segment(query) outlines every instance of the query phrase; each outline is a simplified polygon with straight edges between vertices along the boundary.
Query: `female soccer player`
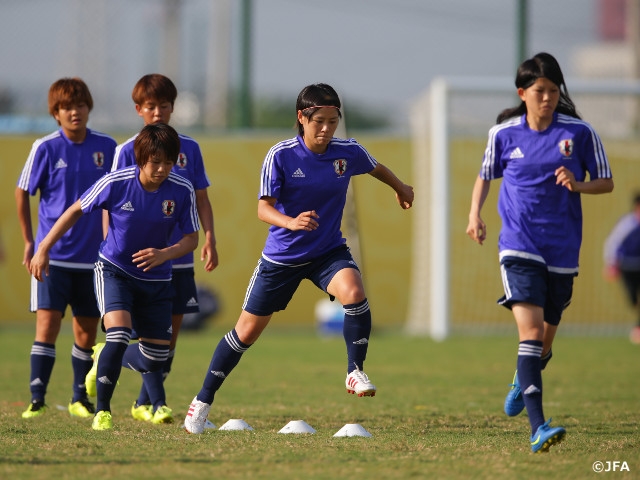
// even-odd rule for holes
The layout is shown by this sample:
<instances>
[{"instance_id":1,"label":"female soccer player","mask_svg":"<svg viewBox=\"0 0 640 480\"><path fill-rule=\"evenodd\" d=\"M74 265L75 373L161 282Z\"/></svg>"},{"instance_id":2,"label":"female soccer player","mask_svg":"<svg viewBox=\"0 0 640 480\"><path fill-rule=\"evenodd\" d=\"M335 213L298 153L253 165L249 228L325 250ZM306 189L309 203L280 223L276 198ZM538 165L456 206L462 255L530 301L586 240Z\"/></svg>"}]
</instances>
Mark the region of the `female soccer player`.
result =
<instances>
[{"instance_id":1,"label":"female soccer player","mask_svg":"<svg viewBox=\"0 0 640 480\"><path fill-rule=\"evenodd\" d=\"M609 280L621 279L630 305L632 306L636 313L636 323L629 335L631 343L640 345L640 192L636 192L633 198L631 211L620 218L606 239L604 246L605 278Z\"/></svg>"},{"instance_id":2,"label":"female soccer player","mask_svg":"<svg viewBox=\"0 0 640 480\"><path fill-rule=\"evenodd\" d=\"M335 90L325 83L306 86L300 93L296 102L298 136L278 143L270 149L263 163L258 204L258 218L271 225L261 257L250 281L240 316L235 327L222 338L215 350L201 390L191 404L185 420L185 429L190 433L202 433L215 393L246 351L258 338L269 322L274 312L285 309L302 280L309 279L319 288L336 298L344 307L344 337L346 342L348 361L346 384L347 391L362 396L374 396L376 389L363 370L371 328L371 316L360 273L343 239L340 229L348 185L352 176L367 173L391 187L402 209L411 208L414 196L412 187L403 183L386 167L379 163L354 139L344 140L333 137L341 117L341 102Z\"/></svg>"},{"instance_id":3,"label":"female soccer player","mask_svg":"<svg viewBox=\"0 0 640 480\"><path fill-rule=\"evenodd\" d=\"M473 189L467 234L481 246L486 237L486 226L481 217L481 210L488 194L491 180L502 178L497 207L503 223L499 238L499 259L505 295L497 302L512 310L518 328L519 340L516 375L505 402L505 412L511 416L519 414L526 406L531 426L531 448L533 452L544 452L565 437L564 427L551 427L544 417L542 403L542 371L551 357L553 340L563 311L571 301L573 281L578 272L578 260L582 237L581 194L599 194L612 192L613 184L611 170L599 137L589 124L581 120L568 93L560 66L554 57L547 53L540 53L519 65L515 83L521 102L517 107L506 109L498 115L497 124L490 131L481 169Z\"/></svg>"},{"instance_id":4,"label":"female soccer player","mask_svg":"<svg viewBox=\"0 0 640 480\"><path fill-rule=\"evenodd\" d=\"M85 82L78 78L62 78L51 84L48 96L49 112L56 120L61 129L35 141L15 189L18 217L25 245L23 263L28 271L33 253L60 215L79 198L82 193L111 169L116 142L112 137L86 128L93 105L92 96ZM22 414L23 419L42 415L46 410L45 397L56 356L55 343L59 334L64 313L68 305L72 308L74 343L71 353L73 376L73 395L68 406L69 413L73 416L89 418L94 415L94 407L87 397L85 378L92 365L91 353L95 342L100 314L92 285L94 263L103 237L100 211L83 217L75 227L69 230L50 253L51 263L49 274L42 282L31 281L31 311L36 311L36 333L30 355L31 371L30 378L31 404ZM39 192L40 197L38 212L38 229L34 243L29 197Z\"/></svg>"},{"instance_id":5,"label":"female soccer player","mask_svg":"<svg viewBox=\"0 0 640 480\"><path fill-rule=\"evenodd\" d=\"M100 248L99 257L95 265L94 285L106 332L106 342L103 348L95 351L96 374L92 376L97 385L87 385L87 389L97 389L96 413L91 427L95 430L107 430L113 427L110 402L123 365L142 373L161 369L168 356L171 333L171 261L197 248L199 228L193 186L186 180L171 171L178 157L180 143L177 131L165 124L146 125L135 140L134 148L137 165L109 173L91 187L68 209L64 212L41 243L31 262L31 273L39 282L48 274L49 252L59 239L85 214L102 209L109 213L109 225L106 238ZM183 233L180 240L174 243L169 240L175 227ZM133 327L141 340L136 344L129 345Z\"/></svg>"},{"instance_id":6,"label":"female soccer player","mask_svg":"<svg viewBox=\"0 0 640 480\"><path fill-rule=\"evenodd\" d=\"M178 337L184 315L199 312L197 289L194 276L194 252L189 252L184 256L172 262L172 282L175 294L172 304L172 335L168 360L160 371L145 373L142 377L143 383L138 398L131 407L131 413L134 419L156 423L169 423L173 421L172 411L166 404L166 398L163 382L171 369ZM196 141L190 137L180 134L180 151L173 172L189 180L194 185L198 213L204 236L204 241L200 255L205 271L210 272L218 266L218 258L214 228L213 210L207 192L210 183L206 173L200 147ZM159 74L148 74L139 79L131 92L137 113L143 120L145 125L156 123L169 123L178 92L173 82L166 76ZM137 134L117 147L113 165L114 170L137 164L134 152L134 144ZM181 232L177 228L173 233L173 238L176 242L181 236ZM151 401L152 396L157 399L154 405Z\"/></svg>"}]
</instances>

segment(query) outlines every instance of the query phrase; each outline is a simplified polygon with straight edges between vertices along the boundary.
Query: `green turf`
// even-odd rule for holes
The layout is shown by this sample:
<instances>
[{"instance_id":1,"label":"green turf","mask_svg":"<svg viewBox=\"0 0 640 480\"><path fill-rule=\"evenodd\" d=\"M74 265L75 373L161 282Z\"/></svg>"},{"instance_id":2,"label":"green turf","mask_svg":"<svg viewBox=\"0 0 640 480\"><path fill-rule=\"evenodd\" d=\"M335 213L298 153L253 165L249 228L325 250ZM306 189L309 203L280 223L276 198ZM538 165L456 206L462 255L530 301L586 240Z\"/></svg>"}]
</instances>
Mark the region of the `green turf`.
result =
<instances>
[{"instance_id":1,"label":"green turf","mask_svg":"<svg viewBox=\"0 0 640 480\"><path fill-rule=\"evenodd\" d=\"M270 329L248 352L221 389L209 417L218 427L231 418L242 418L254 428L253 432L209 431L199 436L187 434L179 428L189 403L199 389L213 349L224 332L220 327L181 336L173 371L166 382L169 404L174 410L178 424L155 426L134 421L128 413L139 386L137 374L124 369L113 401L114 431L92 432L89 420L71 418L56 406L67 406L70 393L69 331L63 331L58 342L58 359L46 400L50 410L42 417L25 421L19 417L28 402L29 353L33 327L0 329L0 479L186 478L228 479L443 478L594 478L593 462L625 462L630 471L616 473L614 478L640 478L640 349L625 338L556 338L554 358L545 372L545 413L568 430L565 441L545 455L532 455L528 445L529 431L526 415L508 419L502 412L502 403L515 366L516 339L508 337L454 338L443 343L382 332L373 333L366 369L380 392L373 398L360 398L344 393L345 359L343 339L321 339L311 332ZM358 423L372 434L371 438L333 438L333 434L347 423ZM314 435L277 434L289 421L302 419L318 431Z\"/></svg>"}]
</instances>

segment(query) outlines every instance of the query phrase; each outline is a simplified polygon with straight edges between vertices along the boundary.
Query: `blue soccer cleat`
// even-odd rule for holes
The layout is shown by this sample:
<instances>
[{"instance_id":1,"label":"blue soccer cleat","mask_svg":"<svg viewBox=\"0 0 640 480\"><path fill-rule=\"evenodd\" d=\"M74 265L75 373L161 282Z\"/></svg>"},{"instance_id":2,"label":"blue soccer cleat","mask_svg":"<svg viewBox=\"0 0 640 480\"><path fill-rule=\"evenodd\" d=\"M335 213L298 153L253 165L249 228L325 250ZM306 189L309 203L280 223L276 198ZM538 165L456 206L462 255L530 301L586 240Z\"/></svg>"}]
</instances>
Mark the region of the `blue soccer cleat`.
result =
<instances>
[{"instance_id":1,"label":"blue soccer cleat","mask_svg":"<svg viewBox=\"0 0 640 480\"><path fill-rule=\"evenodd\" d=\"M514 375L513 382L510 386L511 388L506 396L504 403L504 409L505 413L509 416L516 416L521 413L525 409L525 405L522 393L517 376L517 369Z\"/></svg>"},{"instance_id":2,"label":"blue soccer cleat","mask_svg":"<svg viewBox=\"0 0 640 480\"><path fill-rule=\"evenodd\" d=\"M536 432L531 438L531 448L533 453L538 453L547 452L552 445L559 444L564 438L566 434L566 430L562 427L557 427L553 428L549 425L552 419L550 419L539 427Z\"/></svg>"}]
</instances>

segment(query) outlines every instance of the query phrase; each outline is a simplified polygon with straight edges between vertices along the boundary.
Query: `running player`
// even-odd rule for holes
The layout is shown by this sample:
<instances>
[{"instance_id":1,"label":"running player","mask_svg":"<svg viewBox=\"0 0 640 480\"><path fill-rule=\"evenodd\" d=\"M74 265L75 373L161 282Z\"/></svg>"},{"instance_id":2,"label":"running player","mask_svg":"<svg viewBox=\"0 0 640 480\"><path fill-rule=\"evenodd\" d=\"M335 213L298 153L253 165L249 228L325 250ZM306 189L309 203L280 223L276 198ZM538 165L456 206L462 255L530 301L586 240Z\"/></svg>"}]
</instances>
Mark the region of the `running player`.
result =
<instances>
[{"instance_id":1,"label":"running player","mask_svg":"<svg viewBox=\"0 0 640 480\"><path fill-rule=\"evenodd\" d=\"M600 139L591 126L580 119L568 94L561 68L554 57L546 53L539 53L519 66L515 82L521 103L500 113L496 125L489 132L488 141L480 172L473 189L467 234L481 246L486 237L486 226L481 217L481 209L487 197L492 179L502 178L497 207L503 223L499 238L499 259L505 294L498 303L512 310L518 329L519 343L516 374L504 404L506 415L518 415L526 406L531 427L531 447L533 452L543 452L562 440L566 433L563 427L550 427L550 419L545 421L542 403L542 372L551 357L553 341L563 310L570 304L574 278L578 272L578 262L582 236L581 194L599 194L611 192L613 188L612 174Z\"/></svg>"},{"instance_id":2,"label":"running player","mask_svg":"<svg viewBox=\"0 0 640 480\"><path fill-rule=\"evenodd\" d=\"M78 78L62 78L51 84L48 95L49 112L56 120L61 129L35 141L17 184L15 195L18 217L24 241L23 263L28 271L34 251L62 213L79 198L84 191L111 169L116 141L108 136L86 127L93 104L92 96L85 82ZM31 279L31 311L36 312L36 333L30 356L31 371L30 376L31 403L21 417L28 418L40 416L46 411L45 397L56 357L55 345L67 305L71 306L74 343L71 353L73 376L73 394L67 410L72 416L93 417L94 407L88 399L85 384L85 377L92 365L91 353L95 342L100 314L93 288L93 270L100 244L103 239L100 211L84 217L74 228L70 229L52 250L49 275L40 282ZM34 243L29 197L39 192L40 197L38 211L38 228Z\"/></svg>"},{"instance_id":3,"label":"running player","mask_svg":"<svg viewBox=\"0 0 640 480\"><path fill-rule=\"evenodd\" d=\"M404 209L411 208L414 196L412 187L403 183L386 167L379 163L354 139L344 140L333 137L341 117L341 102L335 90L325 83L306 86L300 93L296 103L298 136L278 143L269 150L263 164L258 204L258 218L271 225L261 257L250 281L240 316L235 327L222 338L215 350L201 390L192 401L185 422L185 429L190 433L202 433L215 393L246 351L258 338L269 322L274 312L284 310L303 279L309 279L319 288L336 298L344 308L344 332L348 361L346 383L347 391L362 396L374 396L377 390L363 370L371 329L371 315L360 272L350 253L340 230L350 177L367 173L391 187L395 192L398 203Z\"/></svg>"},{"instance_id":4,"label":"running player","mask_svg":"<svg viewBox=\"0 0 640 480\"><path fill-rule=\"evenodd\" d=\"M131 407L131 413L134 419L156 423L171 423L173 418L171 409L167 406L163 382L170 372L175 353L175 349L184 314L199 312L198 298L194 274L194 253L189 251L186 255L173 261L172 281L175 293L172 306L172 335L169 356L161 371L147 373L142 375L143 383L138 398ZM201 225L204 233L204 243L201 249L200 260L205 261L204 268L208 273L216 268L218 264L212 207L207 192L210 183L206 173L200 147L193 138L180 134L180 151L173 171L189 180L195 188L197 207ZM133 88L132 97L137 113L143 120L145 125L156 123L169 123L178 92L172 81L164 75L156 74L149 74L142 77ZM113 170L136 164L133 148L136 135L117 147L113 165ZM176 241L182 235L177 228L172 237ZM150 403L151 390L155 391L153 396L158 399L155 404Z\"/></svg>"},{"instance_id":5,"label":"running player","mask_svg":"<svg viewBox=\"0 0 640 480\"><path fill-rule=\"evenodd\" d=\"M109 173L84 193L77 202L67 209L42 241L31 262L31 272L36 279L43 281L49 267L49 252L57 242L83 215L104 208L109 214L109 225L106 240L102 243L95 266L94 285L106 333L106 342L102 348L95 350L95 368L86 377L96 384L86 386L97 391L96 414L91 427L96 430L107 430L113 427L110 402L119 377L122 365L142 373L160 370L168 357L171 334L171 261L197 248L199 225L195 203L195 194L191 183L171 171L178 157L180 146L179 136L173 128L165 124L146 125L134 141L134 149L137 165ZM183 236L176 242L170 241L174 228L179 228ZM133 327L138 334L139 342L129 345Z\"/></svg>"},{"instance_id":6,"label":"running player","mask_svg":"<svg viewBox=\"0 0 640 480\"><path fill-rule=\"evenodd\" d=\"M620 278L624 285L630 305L636 310L636 324L630 332L630 342L640 345L640 191L633 196L632 211L620 218L605 241L604 247L605 279L612 280Z\"/></svg>"}]
</instances>

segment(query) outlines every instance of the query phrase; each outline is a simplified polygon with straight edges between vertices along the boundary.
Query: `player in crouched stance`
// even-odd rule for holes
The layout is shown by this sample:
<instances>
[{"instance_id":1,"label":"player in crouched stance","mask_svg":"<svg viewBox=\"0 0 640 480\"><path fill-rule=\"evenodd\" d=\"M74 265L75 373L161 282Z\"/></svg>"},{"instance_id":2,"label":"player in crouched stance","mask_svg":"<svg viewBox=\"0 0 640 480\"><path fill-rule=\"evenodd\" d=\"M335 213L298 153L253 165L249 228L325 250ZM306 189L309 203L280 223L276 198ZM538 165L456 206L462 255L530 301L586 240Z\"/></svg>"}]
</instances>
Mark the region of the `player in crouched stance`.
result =
<instances>
[{"instance_id":1,"label":"player in crouched stance","mask_svg":"<svg viewBox=\"0 0 640 480\"><path fill-rule=\"evenodd\" d=\"M579 253L582 239L582 211L580 194L604 194L613 190L612 174L600 139L590 125L580 119L568 94L561 69L555 58L547 53L540 53L519 65L515 82L521 103L500 113L496 125L490 131L481 170L473 189L467 234L481 246L486 237L486 226L479 214L488 194L491 180L503 178L497 204L503 225L499 238L499 258L505 294L498 302L512 311L518 328L519 342L516 374L504 404L505 414L516 416L526 407L531 427L531 448L534 453L548 451L550 446L561 441L566 433L564 427L550 427L551 419L545 421L542 403L542 372L552 356L552 345L563 311L571 301L574 277L578 274Z\"/></svg>"},{"instance_id":2,"label":"player in crouched stance","mask_svg":"<svg viewBox=\"0 0 640 480\"><path fill-rule=\"evenodd\" d=\"M106 343L95 351L96 374L86 376L98 382L87 386L87 391L97 391L96 413L91 427L95 430L107 430L113 427L110 404L122 366L144 373L160 370L168 358L171 335L171 259L178 258L197 247L199 226L194 190L189 181L171 172L180 151L180 141L177 132L166 124L146 125L135 140L134 150L137 164L105 175L83 194L80 199L65 211L41 243L30 264L31 274L40 281L48 274L49 252L54 244L73 226L82 215L98 209L105 209L109 215L109 225L106 239L101 245L94 272L94 286L106 333ZM168 240L176 227L184 234L179 241L171 245ZM139 343L129 345L133 327L139 336Z\"/></svg>"},{"instance_id":3,"label":"player in crouched stance","mask_svg":"<svg viewBox=\"0 0 640 480\"><path fill-rule=\"evenodd\" d=\"M202 433L215 394L245 352L258 338L269 322L274 312L285 309L303 279L309 279L319 288L336 298L344 307L344 333L348 360L346 384L347 391L362 396L373 396L377 390L363 370L371 329L371 316L360 273L343 239L340 228L350 177L367 173L391 187L402 209L410 208L414 198L412 187L403 183L387 168L370 156L366 150L353 139L346 140L333 137L341 117L339 97L332 87L324 83L306 86L300 93L296 102L298 137L280 142L270 149L263 163L258 204L258 218L271 225L261 257L249 283L241 313L235 327L221 339L215 350L201 390L190 405L185 421L185 429L190 433Z\"/></svg>"}]
</instances>

